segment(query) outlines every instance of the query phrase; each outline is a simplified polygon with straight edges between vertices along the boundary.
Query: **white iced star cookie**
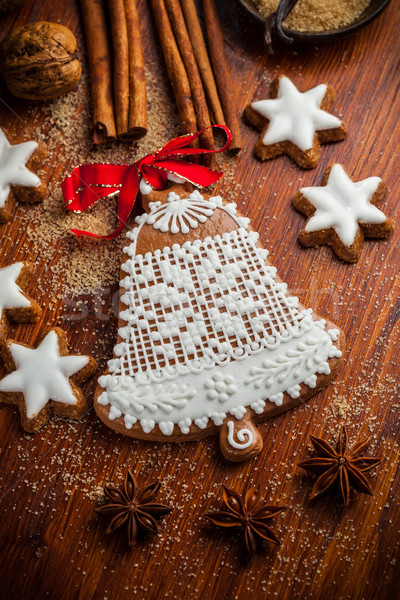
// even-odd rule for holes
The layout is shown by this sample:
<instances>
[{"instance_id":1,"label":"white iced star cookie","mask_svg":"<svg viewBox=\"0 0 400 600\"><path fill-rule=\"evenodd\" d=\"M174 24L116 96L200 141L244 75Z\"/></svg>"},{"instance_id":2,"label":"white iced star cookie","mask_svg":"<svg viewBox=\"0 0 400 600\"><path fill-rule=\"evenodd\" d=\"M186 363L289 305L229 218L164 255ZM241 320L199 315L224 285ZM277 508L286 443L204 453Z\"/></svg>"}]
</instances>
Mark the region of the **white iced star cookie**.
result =
<instances>
[{"instance_id":1,"label":"white iced star cookie","mask_svg":"<svg viewBox=\"0 0 400 600\"><path fill-rule=\"evenodd\" d=\"M37 321L41 314L41 307L23 291L27 286L33 275L33 268L31 264L24 262L18 262L0 269L0 341L6 338L8 330L8 322L28 322Z\"/></svg>"},{"instance_id":2,"label":"white iced star cookie","mask_svg":"<svg viewBox=\"0 0 400 600\"><path fill-rule=\"evenodd\" d=\"M298 192L293 201L294 206L308 217L299 235L299 242L305 246L330 245L337 255L344 260L350 262L356 262L361 254L364 237L379 238L388 238L393 231L394 223L379 209L387 193L387 188L379 177L371 177L354 183L340 164L335 164L326 170L322 182L322 186L316 187L305 187Z\"/></svg>"},{"instance_id":3,"label":"white iced star cookie","mask_svg":"<svg viewBox=\"0 0 400 600\"><path fill-rule=\"evenodd\" d=\"M19 201L32 203L39 202L44 198L46 191L46 187L41 181L37 175L33 172L41 167L46 154L43 146L34 141L29 141L14 145L10 144L4 131L0 128L0 223L6 222L11 218L16 204L15 197Z\"/></svg>"},{"instance_id":4,"label":"white iced star cookie","mask_svg":"<svg viewBox=\"0 0 400 600\"><path fill-rule=\"evenodd\" d=\"M279 76L271 85L270 99L255 101L246 107L244 116L251 125L262 131L261 135L255 146L255 154L264 161L286 153L300 166L304 168L312 168L317 165L320 153L320 143L342 140L346 134L346 130L341 120L327 112L332 105L335 98L335 93L332 87L325 84L321 84L302 93L296 87L286 76Z\"/></svg>"},{"instance_id":5,"label":"white iced star cookie","mask_svg":"<svg viewBox=\"0 0 400 600\"><path fill-rule=\"evenodd\" d=\"M78 355L74 356L68 355L68 345L66 336L63 330L56 328L49 331L35 349L8 339L2 350L2 355L7 368L11 372L0 381L0 401L19 405L22 426L27 431L35 431L48 421L53 411L62 416L78 419L82 417L87 408L86 401L79 386L95 373L97 366L96 362L90 356Z\"/></svg>"}]
</instances>

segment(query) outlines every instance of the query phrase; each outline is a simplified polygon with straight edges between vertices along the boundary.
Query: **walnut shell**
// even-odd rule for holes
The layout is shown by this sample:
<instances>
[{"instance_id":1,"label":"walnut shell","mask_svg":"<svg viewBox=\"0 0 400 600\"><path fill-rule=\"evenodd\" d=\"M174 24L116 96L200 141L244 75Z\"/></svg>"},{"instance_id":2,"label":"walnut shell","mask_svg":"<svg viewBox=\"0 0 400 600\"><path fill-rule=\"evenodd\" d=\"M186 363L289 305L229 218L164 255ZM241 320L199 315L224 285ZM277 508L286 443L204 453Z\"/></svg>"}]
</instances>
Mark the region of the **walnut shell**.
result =
<instances>
[{"instance_id":1,"label":"walnut shell","mask_svg":"<svg viewBox=\"0 0 400 600\"><path fill-rule=\"evenodd\" d=\"M36 100L52 99L70 91L75 87L81 77L81 67L77 54L76 38L67 27L53 23L41 21L12 30L8 36L2 42L0 50L0 67L10 92L20 98Z\"/></svg>"}]
</instances>

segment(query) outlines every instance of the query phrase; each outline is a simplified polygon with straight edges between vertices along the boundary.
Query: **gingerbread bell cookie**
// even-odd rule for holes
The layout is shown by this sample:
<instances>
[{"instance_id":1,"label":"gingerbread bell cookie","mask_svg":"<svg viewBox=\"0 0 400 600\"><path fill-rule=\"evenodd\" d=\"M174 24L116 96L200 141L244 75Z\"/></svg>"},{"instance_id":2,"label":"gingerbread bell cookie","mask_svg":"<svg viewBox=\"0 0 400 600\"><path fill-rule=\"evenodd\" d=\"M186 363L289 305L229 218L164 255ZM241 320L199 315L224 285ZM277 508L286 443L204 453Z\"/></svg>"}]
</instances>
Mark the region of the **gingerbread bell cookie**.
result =
<instances>
[{"instance_id":1,"label":"gingerbread bell cookie","mask_svg":"<svg viewBox=\"0 0 400 600\"><path fill-rule=\"evenodd\" d=\"M244 116L248 123L262 132L255 146L254 153L262 160L268 160L283 154L288 154L301 168L313 168L317 165L320 154L320 144L342 140L346 135L346 128L340 119L328 112L335 100L335 91L330 85L321 84L304 92L300 92L287 76L280 76L273 81L271 86L270 99L256 101L247 106L244 112Z\"/></svg>"},{"instance_id":2,"label":"gingerbread bell cookie","mask_svg":"<svg viewBox=\"0 0 400 600\"><path fill-rule=\"evenodd\" d=\"M31 203L36 203L42 201L46 194L47 189L45 185L34 172L41 168L47 152L44 146L34 141L29 141L14 145L10 144L4 131L0 128L0 223L4 223L10 220L16 205L16 201Z\"/></svg>"},{"instance_id":3,"label":"gingerbread bell cookie","mask_svg":"<svg viewBox=\"0 0 400 600\"><path fill-rule=\"evenodd\" d=\"M33 275L33 268L31 264L26 262L18 262L0 269L0 342L6 338L9 326L9 322L32 322L38 320L42 312L40 306L24 292Z\"/></svg>"},{"instance_id":4,"label":"gingerbread bell cookie","mask_svg":"<svg viewBox=\"0 0 400 600\"><path fill-rule=\"evenodd\" d=\"M49 420L53 412L59 415L75 419L81 418L87 409L87 403L79 386L92 376L98 367L93 358L83 355L69 355L67 337L63 330L54 327L45 335L36 348L32 348L26 345L8 339L1 351L5 364L10 373L0 380L0 401L18 405L21 417L21 422L24 429L29 432L37 431Z\"/></svg>"},{"instance_id":5,"label":"gingerbread bell cookie","mask_svg":"<svg viewBox=\"0 0 400 600\"><path fill-rule=\"evenodd\" d=\"M364 238L388 238L394 230L394 222L386 217L380 208L387 194L387 187L379 177L371 177L354 183L340 164L334 164L325 171L321 186L301 188L293 200L293 206L307 216L307 220L299 234L298 238L300 243L305 246L330 245L335 253L342 259L348 262L356 262L361 254Z\"/></svg>"},{"instance_id":6,"label":"gingerbread bell cookie","mask_svg":"<svg viewBox=\"0 0 400 600\"><path fill-rule=\"evenodd\" d=\"M256 455L262 449L263 441L255 423L278 414L304 401L328 384L338 370L344 345L344 334L331 323L317 317L287 293L287 287L278 277L247 218L238 213L235 203L225 203L220 196L212 196L189 190L184 185L175 185L159 192L141 185L144 212L137 220L137 227L127 233L128 244L124 250L121 271L118 342L106 373L100 377L94 403L96 412L104 423L119 433L148 440L181 442L201 439L220 431L220 446L225 457L234 461L242 461Z\"/></svg>"},{"instance_id":7,"label":"gingerbread bell cookie","mask_svg":"<svg viewBox=\"0 0 400 600\"><path fill-rule=\"evenodd\" d=\"M80 165L62 183L66 207L82 211L110 193L105 184L114 183L110 191L119 190L120 225L108 238L120 233L126 221L120 214L128 215L138 192L144 212L136 218L137 226L126 234L128 241L122 255L121 269L118 340L106 372L99 378L94 401L95 410L102 421L116 432L140 439L170 442L197 440L218 433L223 456L234 461L247 460L261 451L263 442L257 423L289 409L306 400L329 383L339 369L345 342L343 333L334 325L318 317L287 293L287 287L279 278L248 219L239 213L235 203L227 203L220 196L201 193L184 180L205 188L219 180L223 174L196 163L185 162L181 157L224 151L229 145L232 133L224 126L216 126L226 133L227 143L216 151L187 147L202 134L190 134L171 140L162 148L129 165ZM95 234L78 230L79 235Z\"/></svg>"}]
</instances>

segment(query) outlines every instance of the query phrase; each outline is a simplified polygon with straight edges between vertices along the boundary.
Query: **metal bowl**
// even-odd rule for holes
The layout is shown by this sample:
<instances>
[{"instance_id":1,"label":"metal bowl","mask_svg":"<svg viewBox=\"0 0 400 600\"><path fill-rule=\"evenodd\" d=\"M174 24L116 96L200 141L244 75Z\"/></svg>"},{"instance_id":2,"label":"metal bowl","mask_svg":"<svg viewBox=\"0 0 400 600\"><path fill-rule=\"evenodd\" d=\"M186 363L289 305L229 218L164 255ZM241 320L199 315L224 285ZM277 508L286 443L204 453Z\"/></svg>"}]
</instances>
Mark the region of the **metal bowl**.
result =
<instances>
[{"instance_id":1,"label":"metal bowl","mask_svg":"<svg viewBox=\"0 0 400 600\"><path fill-rule=\"evenodd\" d=\"M366 25L378 17L381 13L389 4L391 0L371 0L370 4L358 18L349 24L334 30L329 30L322 32L300 32L282 27L284 34L291 38L296 42L307 43L316 43L335 40L346 36L353 33ZM256 6L252 0L235 0L245 12L253 17L259 24L265 28L266 20L257 10Z\"/></svg>"}]
</instances>

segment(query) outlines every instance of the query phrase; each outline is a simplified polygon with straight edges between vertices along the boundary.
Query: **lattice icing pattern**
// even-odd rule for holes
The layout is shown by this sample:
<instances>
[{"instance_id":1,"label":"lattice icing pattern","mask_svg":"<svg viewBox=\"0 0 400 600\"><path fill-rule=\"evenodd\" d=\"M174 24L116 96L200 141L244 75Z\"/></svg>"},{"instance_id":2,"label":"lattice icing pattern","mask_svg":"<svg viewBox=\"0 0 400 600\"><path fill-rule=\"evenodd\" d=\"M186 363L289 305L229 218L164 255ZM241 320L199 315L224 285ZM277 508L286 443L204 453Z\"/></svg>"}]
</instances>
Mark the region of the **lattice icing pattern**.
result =
<instances>
[{"instance_id":1,"label":"lattice icing pattern","mask_svg":"<svg viewBox=\"0 0 400 600\"><path fill-rule=\"evenodd\" d=\"M105 391L98 398L99 404L110 405L109 419L114 419L124 415L125 426L129 429L138 421L148 434L157 424L165 435L171 435L176 424L186 434L192 422L203 429L211 418L216 425L221 425L228 413L242 419L248 406L261 414L267 399L280 405L285 391L293 397L299 397L301 382L315 388L317 373L330 373L327 360L342 354L334 345L338 330L325 331L325 321L313 321L311 310L298 310L298 298L286 295L287 285L276 279L276 269L265 262L269 252L257 246L258 234L239 225L238 229L214 237L177 244L144 255L135 255L136 238L144 221L152 224L151 213L141 218L139 227L128 235L133 243L124 250L131 257L121 266L127 275L120 283L124 291L120 299L126 307L120 315L127 324L118 331L122 340L114 349L115 358L109 362L109 374L101 377L98 381Z\"/></svg>"},{"instance_id":2,"label":"lattice icing pattern","mask_svg":"<svg viewBox=\"0 0 400 600\"><path fill-rule=\"evenodd\" d=\"M235 359L240 360L265 348L273 348L284 340L312 327L312 319L306 313L297 311L298 299L286 296L286 284L275 282L276 269L265 264L266 251L256 246L258 234L240 229L220 236L157 251L153 254L139 255L126 262L123 267L129 274L120 284L126 291L120 299L129 307L119 315L129 324L118 331L125 341L116 348L116 354L122 356L108 366L113 373L134 376L137 372L146 373L150 379L157 380L166 376L211 367Z\"/></svg>"}]
</instances>

